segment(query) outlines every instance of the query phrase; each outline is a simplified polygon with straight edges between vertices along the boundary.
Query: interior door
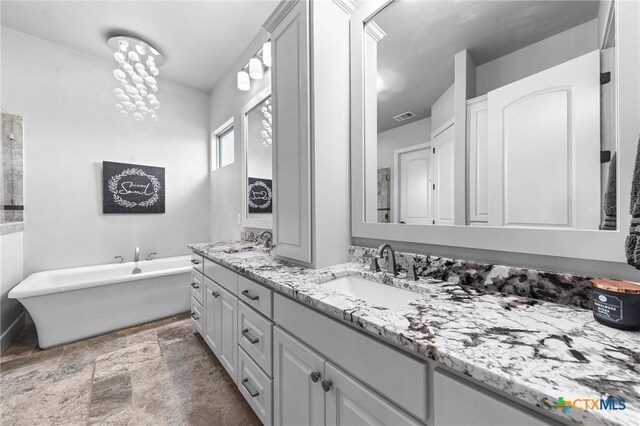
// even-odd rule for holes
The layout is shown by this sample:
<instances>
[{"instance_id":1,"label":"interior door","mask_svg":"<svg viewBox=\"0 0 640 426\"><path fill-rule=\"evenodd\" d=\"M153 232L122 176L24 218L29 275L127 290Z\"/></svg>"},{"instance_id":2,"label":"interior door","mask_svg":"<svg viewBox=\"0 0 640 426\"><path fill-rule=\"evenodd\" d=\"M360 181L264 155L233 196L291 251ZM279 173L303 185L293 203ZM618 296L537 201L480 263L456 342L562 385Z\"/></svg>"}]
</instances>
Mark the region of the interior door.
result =
<instances>
[{"instance_id":1,"label":"interior door","mask_svg":"<svg viewBox=\"0 0 640 426\"><path fill-rule=\"evenodd\" d=\"M599 51L594 51L488 93L488 219L491 226L511 226L567 227L597 230L600 220L600 164Z\"/></svg>"},{"instance_id":2,"label":"interior door","mask_svg":"<svg viewBox=\"0 0 640 426\"><path fill-rule=\"evenodd\" d=\"M326 422L327 426L392 425L421 425L419 422L346 374L329 362L325 363L326 380L331 380L331 386L326 394Z\"/></svg>"},{"instance_id":3,"label":"interior door","mask_svg":"<svg viewBox=\"0 0 640 426\"><path fill-rule=\"evenodd\" d=\"M434 136L433 137L433 159L434 209L434 218L435 224L454 224L455 199L454 194L454 157L455 127L453 124Z\"/></svg>"},{"instance_id":4,"label":"interior door","mask_svg":"<svg viewBox=\"0 0 640 426\"><path fill-rule=\"evenodd\" d=\"M218 287L220 294L218 305L220 313L219 316L220 340L218 357L222 364L228 372L232 379L237 383L237 298L222 287Z\"/></svg>"},{"instance_id":5,"label":"interior door","mask_svg":"<svg viewBox=\"0 0 640 426\"><path fill-rule=\"evenodd\" d=\"M432 166L431 149L429 145L421 144L397 152L396 168L397 180L397 208L398 212L396 221L411 224L433 224L432 189L432 181L431 170Z\"/></svg>"},{"instance_id":6,"label":"interior door","mask_svg":"<svg viewBox=\"0 0 640 426\"><path fill-rule=\"evenodd\" d=\"M278 328L274 328L274 419L276 425L304 426L309 425L325 425L324 392L320 384L324 378L324 359L295 339Z\"/></svg>"},{"instance_id":7,"label":"interior door","mask_svg":"<svg viewBox=\"0 0 640 426\"><path fill-rule=\"evenodd\" d=\"M221 297L220 287L212 281L206 277L204 277L205 292L204 290L205 308L204 339L215 354L219 356L220 350L221 331L220 308L220 295Z\"/></svg>"}]
</instances>

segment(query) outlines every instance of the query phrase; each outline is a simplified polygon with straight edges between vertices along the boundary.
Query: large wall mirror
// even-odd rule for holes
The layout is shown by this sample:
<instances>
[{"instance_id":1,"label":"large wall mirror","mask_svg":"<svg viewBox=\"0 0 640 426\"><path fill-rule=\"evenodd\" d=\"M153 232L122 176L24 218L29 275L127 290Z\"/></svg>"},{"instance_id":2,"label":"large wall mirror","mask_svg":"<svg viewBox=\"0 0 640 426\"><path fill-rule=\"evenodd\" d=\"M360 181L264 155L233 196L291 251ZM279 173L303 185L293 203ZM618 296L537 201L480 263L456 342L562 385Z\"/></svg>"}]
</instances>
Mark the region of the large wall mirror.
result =
<instances>
[{"instance_id":1,"label":"large wall mirror","mask_svg":"<svg viewBox=\"0 0 640 426\"><path fill-rule=\"evenodd\" d=\"M354 170L359 175L355 186L363 195L354 207L354 235L449 245L439 227L486 228L466 234L455 231L461 246L465 235L485 235L490 228L503 238L567 231L587 231L599 234L620 233L621 198L629 195L621 191L619 110L620 66L637 71L637 52L620 61L618 20L621 6L637 14L637 7L626 2L598 1L420 1L398 0L369 2L357 17L362 25L355 25L352 77L355 88L352 95L363 100L354 107ZM636 31L623 24L625 53L639 48ZM361 226L365 224L391 224L390 228ZM495 228L524 231L516 234L499 231ZM620 253L607 259L623 259L622 247ZM495 249L507 249L508 245L497 245Z\"/></svg>"},{"instance_id":2,"label":"large wall mirror","mask_svg":"<svg viewBox=\"0 0 640 426\"><path fill-rule=\"evenodd\" d=\"M272 116L273 110L271 100L271 89L267 88L256 96L244 106L242 111L244 143L243 150L243 180L244 185L242 223L246 227L272 229L272 143Z\"/></svg>"}]
</instances>

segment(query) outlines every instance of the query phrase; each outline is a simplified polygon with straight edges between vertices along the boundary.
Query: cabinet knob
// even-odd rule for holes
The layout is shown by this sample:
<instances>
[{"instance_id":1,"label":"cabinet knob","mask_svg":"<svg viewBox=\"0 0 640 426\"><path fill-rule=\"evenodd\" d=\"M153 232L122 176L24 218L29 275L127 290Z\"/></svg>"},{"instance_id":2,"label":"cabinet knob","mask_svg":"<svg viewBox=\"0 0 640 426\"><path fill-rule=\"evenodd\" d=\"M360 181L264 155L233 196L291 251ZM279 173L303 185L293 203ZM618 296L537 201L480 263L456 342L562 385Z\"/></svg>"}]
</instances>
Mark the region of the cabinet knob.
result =
<instances>
[{"instance_id":1,"label":"cabinet knob","mask_svg":"<svg viewBox=\"0 0 640 426\"><path fill-rule=\"evenodd\" d=\"M216 298L220 296L220 293L215 291L211 290L211 293L214 298Z\"/></svg>"},{"instance_id":2,"label":"cabinet knob","mask_svg":"<svg viewBox=\"0 0 640 426\"><path fill-rule=\"evenodd\" d=\"M311 378L312 382L317 383L321 376L320 372L316 371L312 371L310 377L311 375Z\"/></svg>"},{"instance_id":3,"label":"cabinet knob","mask_svg":"<svg viewBox=\"0 0 640 426\"><path fill-rule=\"evenodd\" d=\"M322 387L325 392L329 392L332 387L332 381L330 380L323 380L322 383Z\"/></svg>"}]
</instances>

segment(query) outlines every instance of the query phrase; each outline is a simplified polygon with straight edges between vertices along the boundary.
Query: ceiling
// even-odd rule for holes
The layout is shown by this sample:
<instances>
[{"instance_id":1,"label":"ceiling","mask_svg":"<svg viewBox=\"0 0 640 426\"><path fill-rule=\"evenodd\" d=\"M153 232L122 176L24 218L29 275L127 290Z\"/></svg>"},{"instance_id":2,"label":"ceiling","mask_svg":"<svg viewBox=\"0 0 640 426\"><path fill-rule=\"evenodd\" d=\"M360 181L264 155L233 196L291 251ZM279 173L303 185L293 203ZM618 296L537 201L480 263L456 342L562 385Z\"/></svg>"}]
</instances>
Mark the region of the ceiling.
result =
<instances>
[{"instance_id":1,"label":"ceiling","mask_svg":"<svg viewBox=\"0 0 640 426\"><path fill-rule=\"evenodd\" d=\"M160 76L182 85L206 92L210 91L219 78L231 68L239 56L261 29L262 25L278 4L278 0L173 1L12 1L2 0L1 5L1 24L6 27L56 43L79 51L113 61L112 52L107 45L106 38L114 33L134 35L151 43L165 56L166 62L161 68Z\"/></svg>"},{"instance_id":2,"label":"ceiling","mask_svg":"<svg viewBox=\"0 0 640 426\"><path fill-rule=\"evenodd\" d=\"M454 55L464 49L468 50L476 65L480 65L593 19L597 17L599 1L553 1L535 0L507 1L427 1L397 0L373 18L387 35L378 44L378 131L384 131L431 115L430 107L454 81ZM411 110L417 117L399 123L391 117Z\"/></svg>"}]
</instances>

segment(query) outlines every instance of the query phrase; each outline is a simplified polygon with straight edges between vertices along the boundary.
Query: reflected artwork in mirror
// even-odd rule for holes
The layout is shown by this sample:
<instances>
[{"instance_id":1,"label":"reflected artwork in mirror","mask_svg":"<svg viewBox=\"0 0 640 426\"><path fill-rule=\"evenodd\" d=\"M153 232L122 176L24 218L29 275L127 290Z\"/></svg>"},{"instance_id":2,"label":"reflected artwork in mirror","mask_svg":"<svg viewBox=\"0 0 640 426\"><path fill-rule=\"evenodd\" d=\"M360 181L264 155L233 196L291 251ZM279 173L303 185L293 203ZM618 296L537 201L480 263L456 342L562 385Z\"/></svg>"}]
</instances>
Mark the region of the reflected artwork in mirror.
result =
<instances>
[{"instance_id":1,"label":"reflected artwork in mirror","mask_svg":"<svg viewBox=\"0 0 640 426\"><path fill-rule=\"evenodd\" d=\"M245 152L244 164L245 194L244 222L245 226L261 228L271 228L273 190L272 185L272 148L273 144L272 123L273 108L269 88L259 94L246 105L243 109L244 126Z\"/></svg>"},{"instance_id":2,"label":"reflected artwork in mirror","mask_svg":"<svg viewBox=\"0 0 640 426\"><path fill-rule=\"evenodd\" d=\"M408 224L616 230L616 51L614 7L611 2L589 1L419 1L395 0L369 19L364 28L364 138L365 222Z\"/></svg>"}]
</instances>

